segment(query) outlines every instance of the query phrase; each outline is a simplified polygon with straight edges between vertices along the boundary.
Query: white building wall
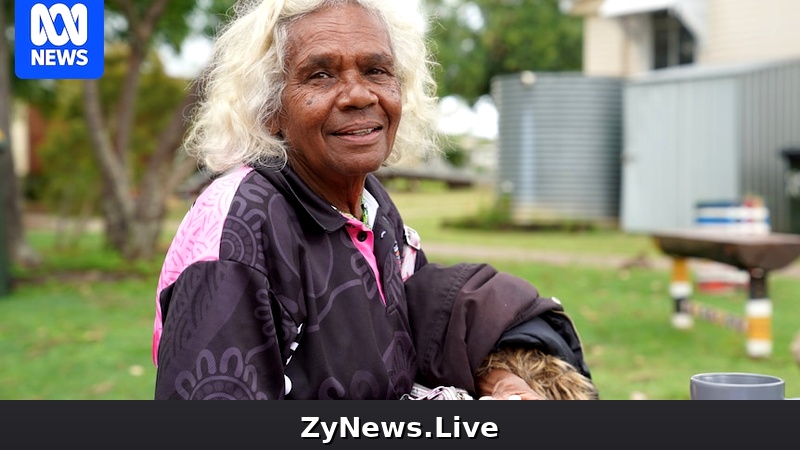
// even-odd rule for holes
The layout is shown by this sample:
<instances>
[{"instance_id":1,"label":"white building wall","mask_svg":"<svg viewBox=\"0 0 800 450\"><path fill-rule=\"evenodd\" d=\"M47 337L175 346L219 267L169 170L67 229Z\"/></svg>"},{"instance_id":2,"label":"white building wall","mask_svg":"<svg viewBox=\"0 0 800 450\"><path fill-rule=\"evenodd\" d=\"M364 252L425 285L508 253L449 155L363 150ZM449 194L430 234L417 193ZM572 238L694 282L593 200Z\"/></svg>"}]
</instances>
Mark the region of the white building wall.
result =
<instances>
[{"instance_id":1,"label":"white building wall","mask_svg":"<svg viewBox=\"0 0 800 450\"><path fill-rule=\"evenodd\" d=\"M621 21L596 17L586 17L584 25L583 48L583 57L584 73L589 76L625 76L625 65L627 41L623 30Z\"/></svg>"},{"instance_id":2,"label":"white building wall","mask_svg":"<svg viewBox=\"0 0 800 450\"><path fill-rule=\"evenodd\" d=\"M706 11L706 32L696 54L696 64L701 65L713 65L797 58L800 54L800 0L705 0L707 4ZM584 19L584 74L599 76L631 76L651 70L653 58L651 22L649 14L639 14L610 18L599 17L597 10L603 2L578 1L569 13L582 15Z\"/></svg>"},{"instance_id":3,"label":"white building wall","mask_svg":"<svg viewBox=\"0 0 800 450\"><path fill-rule=\"evenodd\" d=\"M605 18L594 16L585 17L584 28L584 74L588 76L625 76L637 74L650 70L652 63L652 43L651 22L649 16L644 14L638 14L619 18Z\"/></svg>"},{"instance_id":4,"label":"white building wall","mask_svg":"<svg viewBox=\"0 0 800 450\"><path fill-rule=\"evenodd\" d=\"M706 0L708 4L708 39L698 55L698 63L705 64L729 63L800 57L800 0Z\"/></svg>"}]
</instances>

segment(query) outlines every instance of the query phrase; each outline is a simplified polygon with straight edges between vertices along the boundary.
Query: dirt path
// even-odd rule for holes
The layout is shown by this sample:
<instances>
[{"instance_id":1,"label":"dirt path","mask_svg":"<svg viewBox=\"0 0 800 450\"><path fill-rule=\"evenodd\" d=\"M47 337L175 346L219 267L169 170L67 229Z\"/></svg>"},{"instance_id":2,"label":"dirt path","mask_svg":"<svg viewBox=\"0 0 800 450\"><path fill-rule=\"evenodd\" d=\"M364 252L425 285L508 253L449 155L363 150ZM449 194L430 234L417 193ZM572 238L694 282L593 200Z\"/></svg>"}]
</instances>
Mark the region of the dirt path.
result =
<instances>
[{"instance_id":1,"label":"dirt path","mask_svg":"<svg viewBox=\"0 0 800 450\"><path fill-rule=\"evenodd\" d=\"M487 261L501 259L508 259L520 262L526 262L550 264L560 266L583 266L603 268L613 267L622 270L637 268L645 268L668 271L671 269L671 260L668 256L648 257L636 257L613 255L582 254L546 251L534 251L510 248L502 248L479 246L468 246L461 244L446 244L426 242L424 247L427 253L448 257L457 257L472 261ZM783 269L774 271L773 275L800 278L800 263L795 263Z\"/></svg>"}]
</instances>

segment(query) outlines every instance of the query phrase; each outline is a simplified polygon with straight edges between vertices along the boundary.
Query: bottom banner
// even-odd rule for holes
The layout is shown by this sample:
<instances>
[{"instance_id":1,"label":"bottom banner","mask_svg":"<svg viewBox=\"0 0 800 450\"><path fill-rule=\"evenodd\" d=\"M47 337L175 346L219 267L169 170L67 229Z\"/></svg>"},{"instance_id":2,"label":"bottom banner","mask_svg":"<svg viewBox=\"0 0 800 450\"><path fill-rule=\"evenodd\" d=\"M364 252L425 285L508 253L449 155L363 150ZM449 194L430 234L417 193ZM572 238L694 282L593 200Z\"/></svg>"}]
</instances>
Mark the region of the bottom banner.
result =
<instances>
[{"instance_id":1,"label":"bottom banner","mask_svg":"<svg viewBox=\"0 0 800 450\"><path fill-rule=\"evenodd\" d=\"M213 449L245 446L259 448L379 448L493 448L497 445L509 444L536 447L556 445L560 447L614 445L608 448L681 445L738 448L763 448L795 442L795 428L800 403L788 401L603 401L572 402L556 401L335 401L231 402L87 401L0 401L0 429L4 448L29 448L51 445L65 448L73 444L83 447L142 446L164 448L173 444L176 448Z\"/></svg>"}]
</instances>

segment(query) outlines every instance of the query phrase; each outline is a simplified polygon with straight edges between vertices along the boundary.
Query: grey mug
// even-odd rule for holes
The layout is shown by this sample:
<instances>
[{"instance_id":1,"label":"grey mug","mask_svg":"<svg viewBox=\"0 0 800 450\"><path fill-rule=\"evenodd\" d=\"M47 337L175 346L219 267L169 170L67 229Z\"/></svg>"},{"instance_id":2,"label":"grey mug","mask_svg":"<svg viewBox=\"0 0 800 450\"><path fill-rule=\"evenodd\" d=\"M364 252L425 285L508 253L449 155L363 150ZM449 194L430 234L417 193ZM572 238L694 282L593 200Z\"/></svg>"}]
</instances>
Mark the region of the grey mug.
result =
<instances>
[{"instance_id":1,"label":"grey mug","mask_svg":"<svg viewBox=\"0 0 800 450\"><path fill-rule=\"evenodd\" d=\"M690 378L690 394L692 400L783 400L785 396L785 381L777 376L751 373L725 372L697 373Z\"/></svg>"}]
</instances>

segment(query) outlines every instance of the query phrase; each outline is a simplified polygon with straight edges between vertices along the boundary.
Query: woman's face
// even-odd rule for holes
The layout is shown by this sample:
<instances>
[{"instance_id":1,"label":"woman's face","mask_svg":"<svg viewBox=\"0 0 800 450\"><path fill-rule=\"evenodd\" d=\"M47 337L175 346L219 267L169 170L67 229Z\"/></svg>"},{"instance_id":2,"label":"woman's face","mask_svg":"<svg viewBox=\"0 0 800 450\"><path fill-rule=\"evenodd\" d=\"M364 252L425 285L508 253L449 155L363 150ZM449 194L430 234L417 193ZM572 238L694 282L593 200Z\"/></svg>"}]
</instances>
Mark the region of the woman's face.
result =
<instances>
[{"instance_id":1,"label":"woman's face","mask_svg":"<svg viewBox=\"0 0 800 450\"><path fill-rule=\"evenodd\" d=\"M387 33L380 21L358 5L347 5L342 7L327 8L308 15L290 26L287 60L287 83L282 96L282 110L277 123L271 126L280 129L289 146L289 159L301 175L311 176L322 182L342 183L342 177L358 178L378 169L391 152L401 115L401 90Z\"/></svg>"}]
</instances>

